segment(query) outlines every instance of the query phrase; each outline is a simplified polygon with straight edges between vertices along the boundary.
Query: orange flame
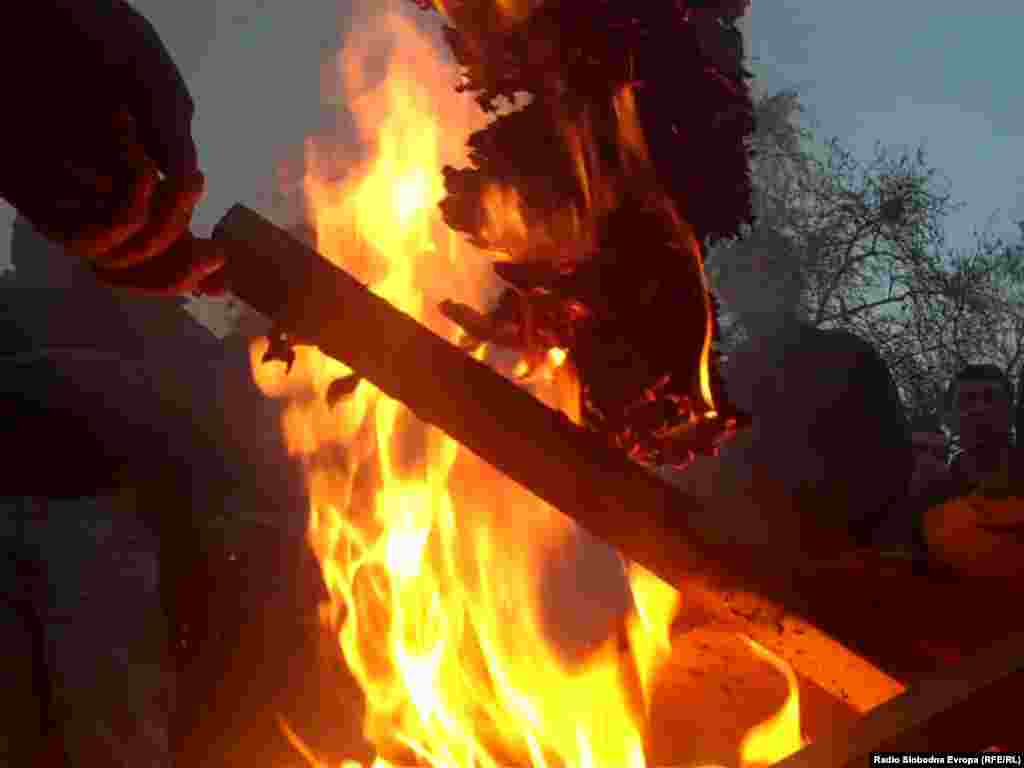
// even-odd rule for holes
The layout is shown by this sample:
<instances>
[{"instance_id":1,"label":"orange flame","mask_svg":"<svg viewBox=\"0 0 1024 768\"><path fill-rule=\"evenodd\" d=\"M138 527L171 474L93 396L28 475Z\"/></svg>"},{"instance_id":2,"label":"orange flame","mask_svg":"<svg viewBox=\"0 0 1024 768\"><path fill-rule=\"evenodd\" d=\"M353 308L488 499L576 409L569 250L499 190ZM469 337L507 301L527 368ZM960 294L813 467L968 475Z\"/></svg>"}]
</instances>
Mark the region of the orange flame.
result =
<instances>
[{"instance_id":1,"label":"orange flame","mask_svg":"<svg viewBox=\"0 0 1024 768\"><path fill-rule=\"evenodd\" d=\"M482 199L486 224L483 229L483 233L489 242L494 243L500 250L510 252L521 251L525 246L528 236L528 230L523 218L519 196L516 190L495 185L489 185L483 190Z\"/></svg>"},{"instance_id":2,"label":"orange flame","mask_svg":"<svg viewBox=\"0 0 1024 768\"><path fill-rule=\"evenodd\" d=\"M322 612L366 698L365 734L379 753L371 768L393 768L392 759L448 768L492 768L509 763L536 768L645 768L645 725L656 671L671 651L669 628L679 600L678 592L635 565L626 570L613 554L603 567L625 583L633 606L625 610L573 605L592 625L585 654L568 656L545 623L544 573L580 535L571 522L365 382L333 409L325 399L330 383L353 372L313 348L299 347L291 373L260 360L268 342L260 340L251 347L253 376L264 393L288 402L281 424L290 452L304 461L311 507L307 532L331 599ZM346 95L371 156L337 183L329 149L309 141L305 190L320 252L371 286L373 291L453 341L457 334L435 308L442 298L480 304L492 289L489 256L462 246L440 221L437 205L444 193L441 166L463 162L465 136L483 121L469 101L453 93L454 70L440 61L432 43L404 14L382 13L362 29L366 47L346 49L340 59ZM527 384L538 398L579 421L579 387L565 349L552 348ZM490 225L510 240L530 238L514 197L494 189L487 206ZM630 93L621 95L624 149L639 159L645 152ZM594 201L608 196L587 157L586 131L570 132ZM376 82L366 64L371 47L393 50L384 78ZM284 732L312 765L323 765L286 726ZM480 360L490 353L485 344L473 353ZM504 366L509 377L517 371L515 361ZM509 13L528 4L508 2Z\"/></svg>"},{"instance_id":3,"label":"orange flame","mask_svg":"<svg viewBox=\"0 0 1024 768\"><path fill-rule=\"evenodd\" d=\"M745 736L740 748L742 766L767 766L782 760L802 748L806 743L802 736L800 722L800 706L798 682L792 668L784 661L750 638L745 638L754 655L770 664L787 679L787 697L778 712L770 718L751 729Z\"/></svg>"}]
</instances>

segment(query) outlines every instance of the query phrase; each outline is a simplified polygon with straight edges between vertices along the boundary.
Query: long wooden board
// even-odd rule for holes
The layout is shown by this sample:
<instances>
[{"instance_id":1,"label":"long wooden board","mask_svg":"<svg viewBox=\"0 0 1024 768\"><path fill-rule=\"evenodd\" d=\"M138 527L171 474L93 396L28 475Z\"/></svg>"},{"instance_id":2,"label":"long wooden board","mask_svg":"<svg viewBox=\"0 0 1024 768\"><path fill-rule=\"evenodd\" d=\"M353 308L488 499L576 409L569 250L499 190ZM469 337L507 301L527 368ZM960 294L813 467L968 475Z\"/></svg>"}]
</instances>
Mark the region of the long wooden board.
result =
<instances>
[{"instance_id":1,"label":"long wooden board","mask_svg":"<svg viewBox=\"0 0 1024 768\"><path fill-rule=\"evenodd\" d=\"M809 613L796 578L798 564L785 563L756 542L737 542L708 529L697 530L699 502L609 447L598 436L578 426L369 290L366 286L284 230L243 206L235 205L219 222L212 237L225 248L230 289L241 299L289 331L316 343L322 352L341 361L428 423L437 427L503 473L669 583L683 587L689 599L706 601L717 618L748 634L785 659L804 676L864 712L901 691L900 684L801 618ZM735 609L728 598L737 590L759 606L754 612Z\"/></svg>"}]
</instances>

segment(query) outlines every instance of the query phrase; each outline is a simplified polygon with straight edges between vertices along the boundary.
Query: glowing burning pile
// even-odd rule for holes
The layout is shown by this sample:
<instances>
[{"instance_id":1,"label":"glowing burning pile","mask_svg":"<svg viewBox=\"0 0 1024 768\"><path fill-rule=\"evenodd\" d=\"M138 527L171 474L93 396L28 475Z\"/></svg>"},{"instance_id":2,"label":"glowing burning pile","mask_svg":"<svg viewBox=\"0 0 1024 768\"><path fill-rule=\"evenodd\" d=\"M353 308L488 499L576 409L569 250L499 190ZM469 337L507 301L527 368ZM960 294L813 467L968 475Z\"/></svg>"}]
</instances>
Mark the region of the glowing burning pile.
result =
<instances>
[{"instance_id":1,"label":"glowing burning pile","mask_svg":"<svg viewBox=\"0 0 1024 768\"><path fill-rule=\"evenodd\" d=\"M365 382L333 408L326 401L328 385L352 372L312 348L298 347L294 369L262 363L265 339L252 347L253 372L264 393L287 400L283 426L290 451L305 461L311 504L309 534L331 597L323 617L335 630L345 661L366 694L365 734L377 750L376 768L398 764L483 768L500 765L643 768L652 680L670 650L669 626L680 596L639 567L627 569L634 604L627 611L595 609L601 618L585 649L568 652L553 641L541 598L545 569L583 536L569 521ZM372 155L337 183L325 148L309 143L306 191L320 252L372 286L375 292L455 342L460 332L436 310L440 299L453 296L470 303L485 301L491 284L490 256L467 249L442 223L436 209L444 194L441 166L463 158L465 135L484 118L449 87L455 72L439 62L433 45L401 14L380 15L361 35L365 50L345 50L342 60L346 97ZM579 389L563 350L551 348L532 367L531 390L544 401L579 419ZM472 353L513 375L524 363L480 344ZM368 52L385 46L393 50L385 77L377 82L367 67ZM504 206L508 218L494 224L514 228L515 206ZM605 563L625 575L614 554ZM422 371L426 387L432 372Z\"/></svg>"}]
</instances>

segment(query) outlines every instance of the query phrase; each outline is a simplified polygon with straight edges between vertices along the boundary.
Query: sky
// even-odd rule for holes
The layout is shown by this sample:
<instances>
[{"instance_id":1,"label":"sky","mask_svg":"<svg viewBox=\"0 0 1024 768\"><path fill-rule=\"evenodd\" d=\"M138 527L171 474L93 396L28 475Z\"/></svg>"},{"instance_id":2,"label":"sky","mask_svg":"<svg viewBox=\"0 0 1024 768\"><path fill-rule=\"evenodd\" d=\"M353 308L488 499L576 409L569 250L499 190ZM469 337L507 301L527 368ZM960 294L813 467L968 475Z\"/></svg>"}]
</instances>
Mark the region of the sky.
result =
<instances>
[{"instance_id":1,"label":"sky","mask_svg":"<svg viewBox=\"0 0 1024 768\"><path fill-rule=\"evenodd\" d=\"M749 21L748 48L759 85L772 92L785 87L799 90L813 129L822 139L836 136L864 158L869 157L874 143L915 147L923 142L929 161L949 179L953 198L966 205L946 223L951 246L969 247L973 229L984 228L993 214L998 232L1015 233L1014 221L1024 218L1024 101L1019 82L1020 62L1015 53L1024 34L1024 4L1017 0L979 0L973 3L950 0L915 2L892 0L753 0Z\"/></svg>"},{"instance_id":2,"label":"sky","mask_svg":"<svg viewBox=\"0 0 1024 768\"><path fill-rule=\"evenodd\" d=\"M999 231L1014 232L1011 222L1024 216L1024 99L1020 98L1019 61L1013 54L1024 27L1024 5L1018 0L980 0L976 2L872 0L753 0L747 26L749 47L759 87L771 92L787 86L799 89L818 137L837 136L867 158L874 143L917 146L923 139L932 163L950 179L954 197L968 206L948 222L951 243L968 247L972 229L984 227L990 216L999 214ZM164 38L190 84L197 106L195 134L209 181L207 197L197 212L194 231L205 235L230 205L238 200L267 213L271 204L275 164L287 157L295 157L308 133L332 131L332 110L322 106L334 96L321 93L321 68L330 66L345 29L351 27L351 0L208 0L192 3L138 0L134 5L147 15ZM0 210L0 263L7 263L11 211Z\"/></svg>"}]
</instances>

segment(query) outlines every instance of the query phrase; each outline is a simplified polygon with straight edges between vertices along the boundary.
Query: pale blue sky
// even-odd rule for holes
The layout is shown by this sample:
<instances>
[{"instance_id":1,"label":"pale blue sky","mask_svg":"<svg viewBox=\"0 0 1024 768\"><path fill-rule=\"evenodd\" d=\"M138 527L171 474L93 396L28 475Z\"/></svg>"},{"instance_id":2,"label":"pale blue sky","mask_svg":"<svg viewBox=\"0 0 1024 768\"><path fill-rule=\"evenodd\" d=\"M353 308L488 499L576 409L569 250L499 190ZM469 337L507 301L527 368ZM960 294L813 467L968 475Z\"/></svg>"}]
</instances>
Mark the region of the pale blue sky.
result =
<instances>
[{"instance_id":1,"label":"pale blue sky","mask_svg":"<svg viewBox=\"0 0 1024 768\"><path fill-rule=\"evenodd\" d=\"M954 197L968 204L949 224L953 243L968 245L972 227L983 227L991 213L1001 213L1004 231L1014 218L1024 218L1024 101L1020 95L1018 48L1024 29L1024 0L856 0L753 0L748 43L764 88L797 87L822 137L836 135L867 155L874 141L914 146L924 138L932 160L951 180ZM198 107L196 134L210 183L208 197L198 212L196 231L204 234L232 203L238 199L263 210L268 204L276 159L299 150L306 133L330 125L320 104L320 67L337 45L349 0L208 0L191 3L139 0L135 3L160 30L190 82ZM0 263L7 261L9 210L0 212Z\"/></svg>"},{"instance_id":2,"label":"pale blue sky","mask_svg":"<svg viewBox=\"0 0 1024 768\"><path fill-rule=\"evenodd\" d=\"M952 195L967 206L948 222L950 241L957 245L969 246L971 229L984 227L990 215L1000 214L1000 231L1015 231L1011 221L1024 218L1024 100L1020 80L1020 50L1024 34L1024 1L1012 0L856 0L753 0L749 23L749 49L762 85L771 91L783 87L796 87L822 137L837 136L868 157L874 142L915 146L923 140L931 162L950 179Z\"/></svg>"}]
</instances>

